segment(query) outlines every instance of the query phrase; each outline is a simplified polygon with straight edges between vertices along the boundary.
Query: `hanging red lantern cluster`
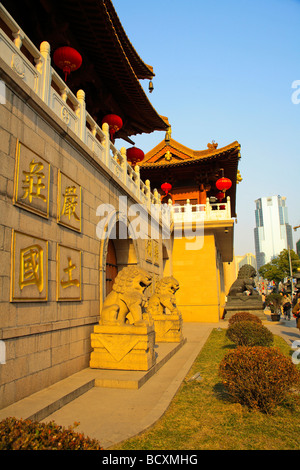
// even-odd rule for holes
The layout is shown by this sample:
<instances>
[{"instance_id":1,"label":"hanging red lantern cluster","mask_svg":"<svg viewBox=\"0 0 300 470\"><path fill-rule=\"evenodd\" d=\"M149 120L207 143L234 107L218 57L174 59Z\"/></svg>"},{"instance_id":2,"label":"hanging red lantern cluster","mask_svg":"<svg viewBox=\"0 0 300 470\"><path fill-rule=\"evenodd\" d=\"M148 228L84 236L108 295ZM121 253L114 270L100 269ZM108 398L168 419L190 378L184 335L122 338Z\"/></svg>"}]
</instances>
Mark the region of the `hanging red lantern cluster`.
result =
<instances>
[{"instance_id":1,"label":"hanging red lantern cluster","mask_svg":"<svg viewBox=\"0 0 300 470\"><path fill-rule=\"evenodd\" d=\"M113 143L114 141L114 137L115 133L121 129L123 125L123 122L121 118L117 115L113 114L109 114L104 117L102 121L102 126L105 122L106 123L109 125L110 139Z\"/></svg>"},{"instance_id":2,"label":"hanging red lantern cluster","mask_svg":"<svg viewBox=\"0 0 300 470\"><path fill-rule=\"evenodd\" d=\"M127 157L127 159L131 164L134 167L136 164L144 159L144 153L141 149L134 147L130 147L132 148L127 149L126 153Z\"/></svg>"},{"instance_id":3,"label":"hanging red lantern cluster","mask_svg":"<svg viewBox=\"0 0 300 470\"><path fill-rule=\"evenodd\" d=\"M53 57L54 62L56 66L63 70L65 77L65 81L67 81L67 76L72 72L76 70L81 66L82 62L82 57L78 51L73 48L68 46L64 46L59 48L54 52Z\"/></svg>"},{"instance_id":4,"label":"hanging red lantern cluster","mask_svg":"<svg viewBox=\"0 0 300 470\"><path fill-rule=\"evenodd\" d=\"M224 192L220 191L216 196L220 203L224 198L225 196Z\"/></svg>"},{"instance_id":5,"label":"hanging red lantern cluster","mask_svg":"<svg viewBox=\"0 0 300 470\"><path fill-rule=\"evenodd\" d=\"M162 184L161 187L161 189L165 192L166 196L171 189L172 189L172 185L169 183L166 182Z\"/></svg>"}]
</instances>

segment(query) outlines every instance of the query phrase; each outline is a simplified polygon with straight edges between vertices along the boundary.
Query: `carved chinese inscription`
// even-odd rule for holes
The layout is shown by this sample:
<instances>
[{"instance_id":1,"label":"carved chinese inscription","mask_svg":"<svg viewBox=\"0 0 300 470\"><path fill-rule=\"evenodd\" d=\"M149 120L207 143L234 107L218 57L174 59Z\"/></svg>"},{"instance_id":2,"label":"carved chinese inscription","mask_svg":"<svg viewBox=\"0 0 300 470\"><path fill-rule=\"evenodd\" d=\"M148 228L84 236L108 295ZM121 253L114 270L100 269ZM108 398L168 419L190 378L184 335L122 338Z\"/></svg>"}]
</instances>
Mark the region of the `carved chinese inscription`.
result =
<instances>
[{"instance_id":1,"label":"carved chinese inscription","mask_svg":"<svg viewBox=\"0 0 300 470\"><path fill-rule=\"evenodd\" d=\"M159 265L159 245L157 240L153 240L153 261L155 265Z\"/></svg>"},{"instance_id":2,"label":"carved chinese inscription","mask_svg":"<svg viewBox=\"0 0 300 470\"><path fill-rule=\"evenodd\" d=\"M48 218L49 214L49 194L50 172L50 164L44 159L19 141L17 142L14 186L14 204L27 210L43 217Z\"/></svg>"},{"instance_id":3,"label":"carved chinese inscription","mask_svg":"<svg viewBox=\"0 0 300 470\"><path fill-rule=\"evenodd\" d=\"M69 177L65 175L59 170L58 175L58 222L63 225L76 231L81 232L81 186L73 181Z\"/></svg>"},{"instance_id":4,"label":"carved chinese inscription","mask_svg":"<svg viewBox=\"0 0 300 470\"><path fill-rule=\"evenodd\" d=\"M81 251L61 245L57 245L57 300L62 301L81 301Z\"/></svg>"},{"instance_id":5,"label":"carved chinese inscription","mask_svg":"<svg viewBox=\"0 0 300 470\"><path fill-rule=\"evenodd\" d=\"M145 257L146 261L152 263L152 240L150 238L145 240Z\"/></svg>"},{"instance_id":6,"label":"carved chinese inscription","mask_svg":"<svg viewBox=\"0 0 300 470\"><path fill-rule=\"evenodd\" d=\"M47 290L48 256L48 241L30 235L12 230L12 237L11 266L11 301L25 302L26 301L47 301Z\"/></svg>"}]
</instances>

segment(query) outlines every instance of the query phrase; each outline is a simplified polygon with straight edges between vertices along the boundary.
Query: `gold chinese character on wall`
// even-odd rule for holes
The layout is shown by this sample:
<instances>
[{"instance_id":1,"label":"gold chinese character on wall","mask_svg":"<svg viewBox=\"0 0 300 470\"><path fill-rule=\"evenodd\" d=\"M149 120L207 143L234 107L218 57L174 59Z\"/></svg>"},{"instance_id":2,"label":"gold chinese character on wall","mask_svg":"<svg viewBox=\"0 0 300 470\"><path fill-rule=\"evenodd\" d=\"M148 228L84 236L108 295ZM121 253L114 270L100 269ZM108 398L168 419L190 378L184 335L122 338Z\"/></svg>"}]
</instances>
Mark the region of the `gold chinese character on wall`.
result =
<instances>
[{"instance_id":1,"label":"gold chinese character on wall","mask_svg":"<svg viewBox=\"0 0 300 470\"><path fill-rule=\"evenodd\" d=\"M76 231L81 232L81 186L76 183L70 178L58 170L58 198L57 219L59 223L72 229Z\"/></svg>"},{"instance_id":2,"label":"gold chinese character on wall","mask_svg":"<svg viewBox=\"0 0 300 470\"><path fill-rule=\"evenodd\" d=\"M15 205L46 218L49 216L49 194L50 172L50 165L45 159L38 155L29 148L19 141L17 142L15 168L14 189L14 197L13 201Z\"/></svg>"},{"instance_id":3,"label":"gold chinese character on wall","mask_svg":"<svg viewBox=\"0 0 300 470\"><path fill-rule=\"evenodd\" d=\"M23 302L28 301L47 301L48 285L48 242L40 238L13 230L12 235L11 262L11 301Z\"/></svg>"},{"instance_id":4,"label":"gold chinese character on wall","mask_svg":"<svg viewBox=\"0 0 300 470\"><path fill-rule=\"evenodd\" d=\"M42 292L44 286L43 267L43 248L39 245L31 245L20 250L20 281L19 285L21 290L26 286L32 285L36 285L39 292Z\"/></svg>"},{"instance_id":5,"label":"gold chinese character on wall","mask_svg":"<svg viewBox=\"0 0 300 470\"><path fill-rule=\"evenodd\" d=\"M62 301L81 301L81 251L58 244L57 247L57 300Z\"/></svg>"},{"instance_id":6,"label":"gold chinese character on wall","mask_svg":"<svg viewBox=\"0 0 300 470\"><path fill-rule=\"evenodd\" d=\"M160 278L160 276L159 275L154 273L152 276L152 293L154 294L156 289L156 285L158 282Z\"/></svg>"},{"instance_id":7,"label":"gold chinese character on wall","mask_svg":"<svg viewBox=\"0 0 300 470\"><path fill-rule=\"evenodd\" d=\"M146 261L152 263L152 240L150 239L146 239L145 242L145 250L146 258L145 256Z\"/></svg>"},{"instance_id":8,"label":"gold chinese character on wall","mask_svg":"<svg viewBox=\"0 0 300 470\"><path fill-rule=\"evenodd\" d=\"M153 261L155 265L159 265L159 245L157 240L153 240Z\"/></svg>"}]
</instances>

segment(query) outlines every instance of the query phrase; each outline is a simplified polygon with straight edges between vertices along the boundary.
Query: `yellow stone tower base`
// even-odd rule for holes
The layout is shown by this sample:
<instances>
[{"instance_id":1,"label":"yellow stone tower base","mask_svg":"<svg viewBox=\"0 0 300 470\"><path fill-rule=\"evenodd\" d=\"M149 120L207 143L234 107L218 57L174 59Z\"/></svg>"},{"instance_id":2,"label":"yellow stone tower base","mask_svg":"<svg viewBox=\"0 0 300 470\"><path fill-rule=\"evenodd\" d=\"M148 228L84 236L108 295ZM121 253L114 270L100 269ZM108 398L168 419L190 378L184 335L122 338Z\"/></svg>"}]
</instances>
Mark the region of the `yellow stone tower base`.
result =
<instances>
[{"instance_id":1,"label":"yellow stone tower base","mask_svg":"<svg viewBox=\"0 0 300 470\"><path fill-rule=\"evenodd\" d=\"M122 325L95 325L94 332L91 336L91 345L94 350L91 354L90 363L91 368L126 370L148 370L154 365L156 360L154 351L155 341L155 333L154 326L144 325L146 326Z\"/></svg>"}]
</instances>

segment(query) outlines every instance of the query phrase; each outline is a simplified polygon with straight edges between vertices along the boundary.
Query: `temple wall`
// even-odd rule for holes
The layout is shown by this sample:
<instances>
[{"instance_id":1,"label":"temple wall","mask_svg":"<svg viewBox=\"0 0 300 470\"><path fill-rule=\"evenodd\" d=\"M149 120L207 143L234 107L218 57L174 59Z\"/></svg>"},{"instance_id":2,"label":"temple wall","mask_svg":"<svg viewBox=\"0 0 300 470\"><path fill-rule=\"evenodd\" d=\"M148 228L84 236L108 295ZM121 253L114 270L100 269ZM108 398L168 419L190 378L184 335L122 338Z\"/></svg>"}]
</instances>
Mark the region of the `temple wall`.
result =
<instances>
[{"instance_id":1,"label":"temple wall","mask_svg":"<svg viewBox=\"0 0 300 470\"><path fill-rule=\"evenodd\" d=\"M105 276L105 252L95 230L100 219L96 212L98 205L111 204L118 209L120 195L128 195L128 205L138 202L114 176L61 120L11 71L7 70L0 77L5 83L5 103L0 105L0 138L1 154L0 177L0 341L5 350L5 357L0 356L0 409L60 380L88 366L91 349L90 335L94 326L99 320L100 306L105 295L103 280ZM136 263L154 274L154 280L162 275L162 241L138 239L126 249L119 244L120 268L127 263Z\"/></svg>"}]
</instances>

